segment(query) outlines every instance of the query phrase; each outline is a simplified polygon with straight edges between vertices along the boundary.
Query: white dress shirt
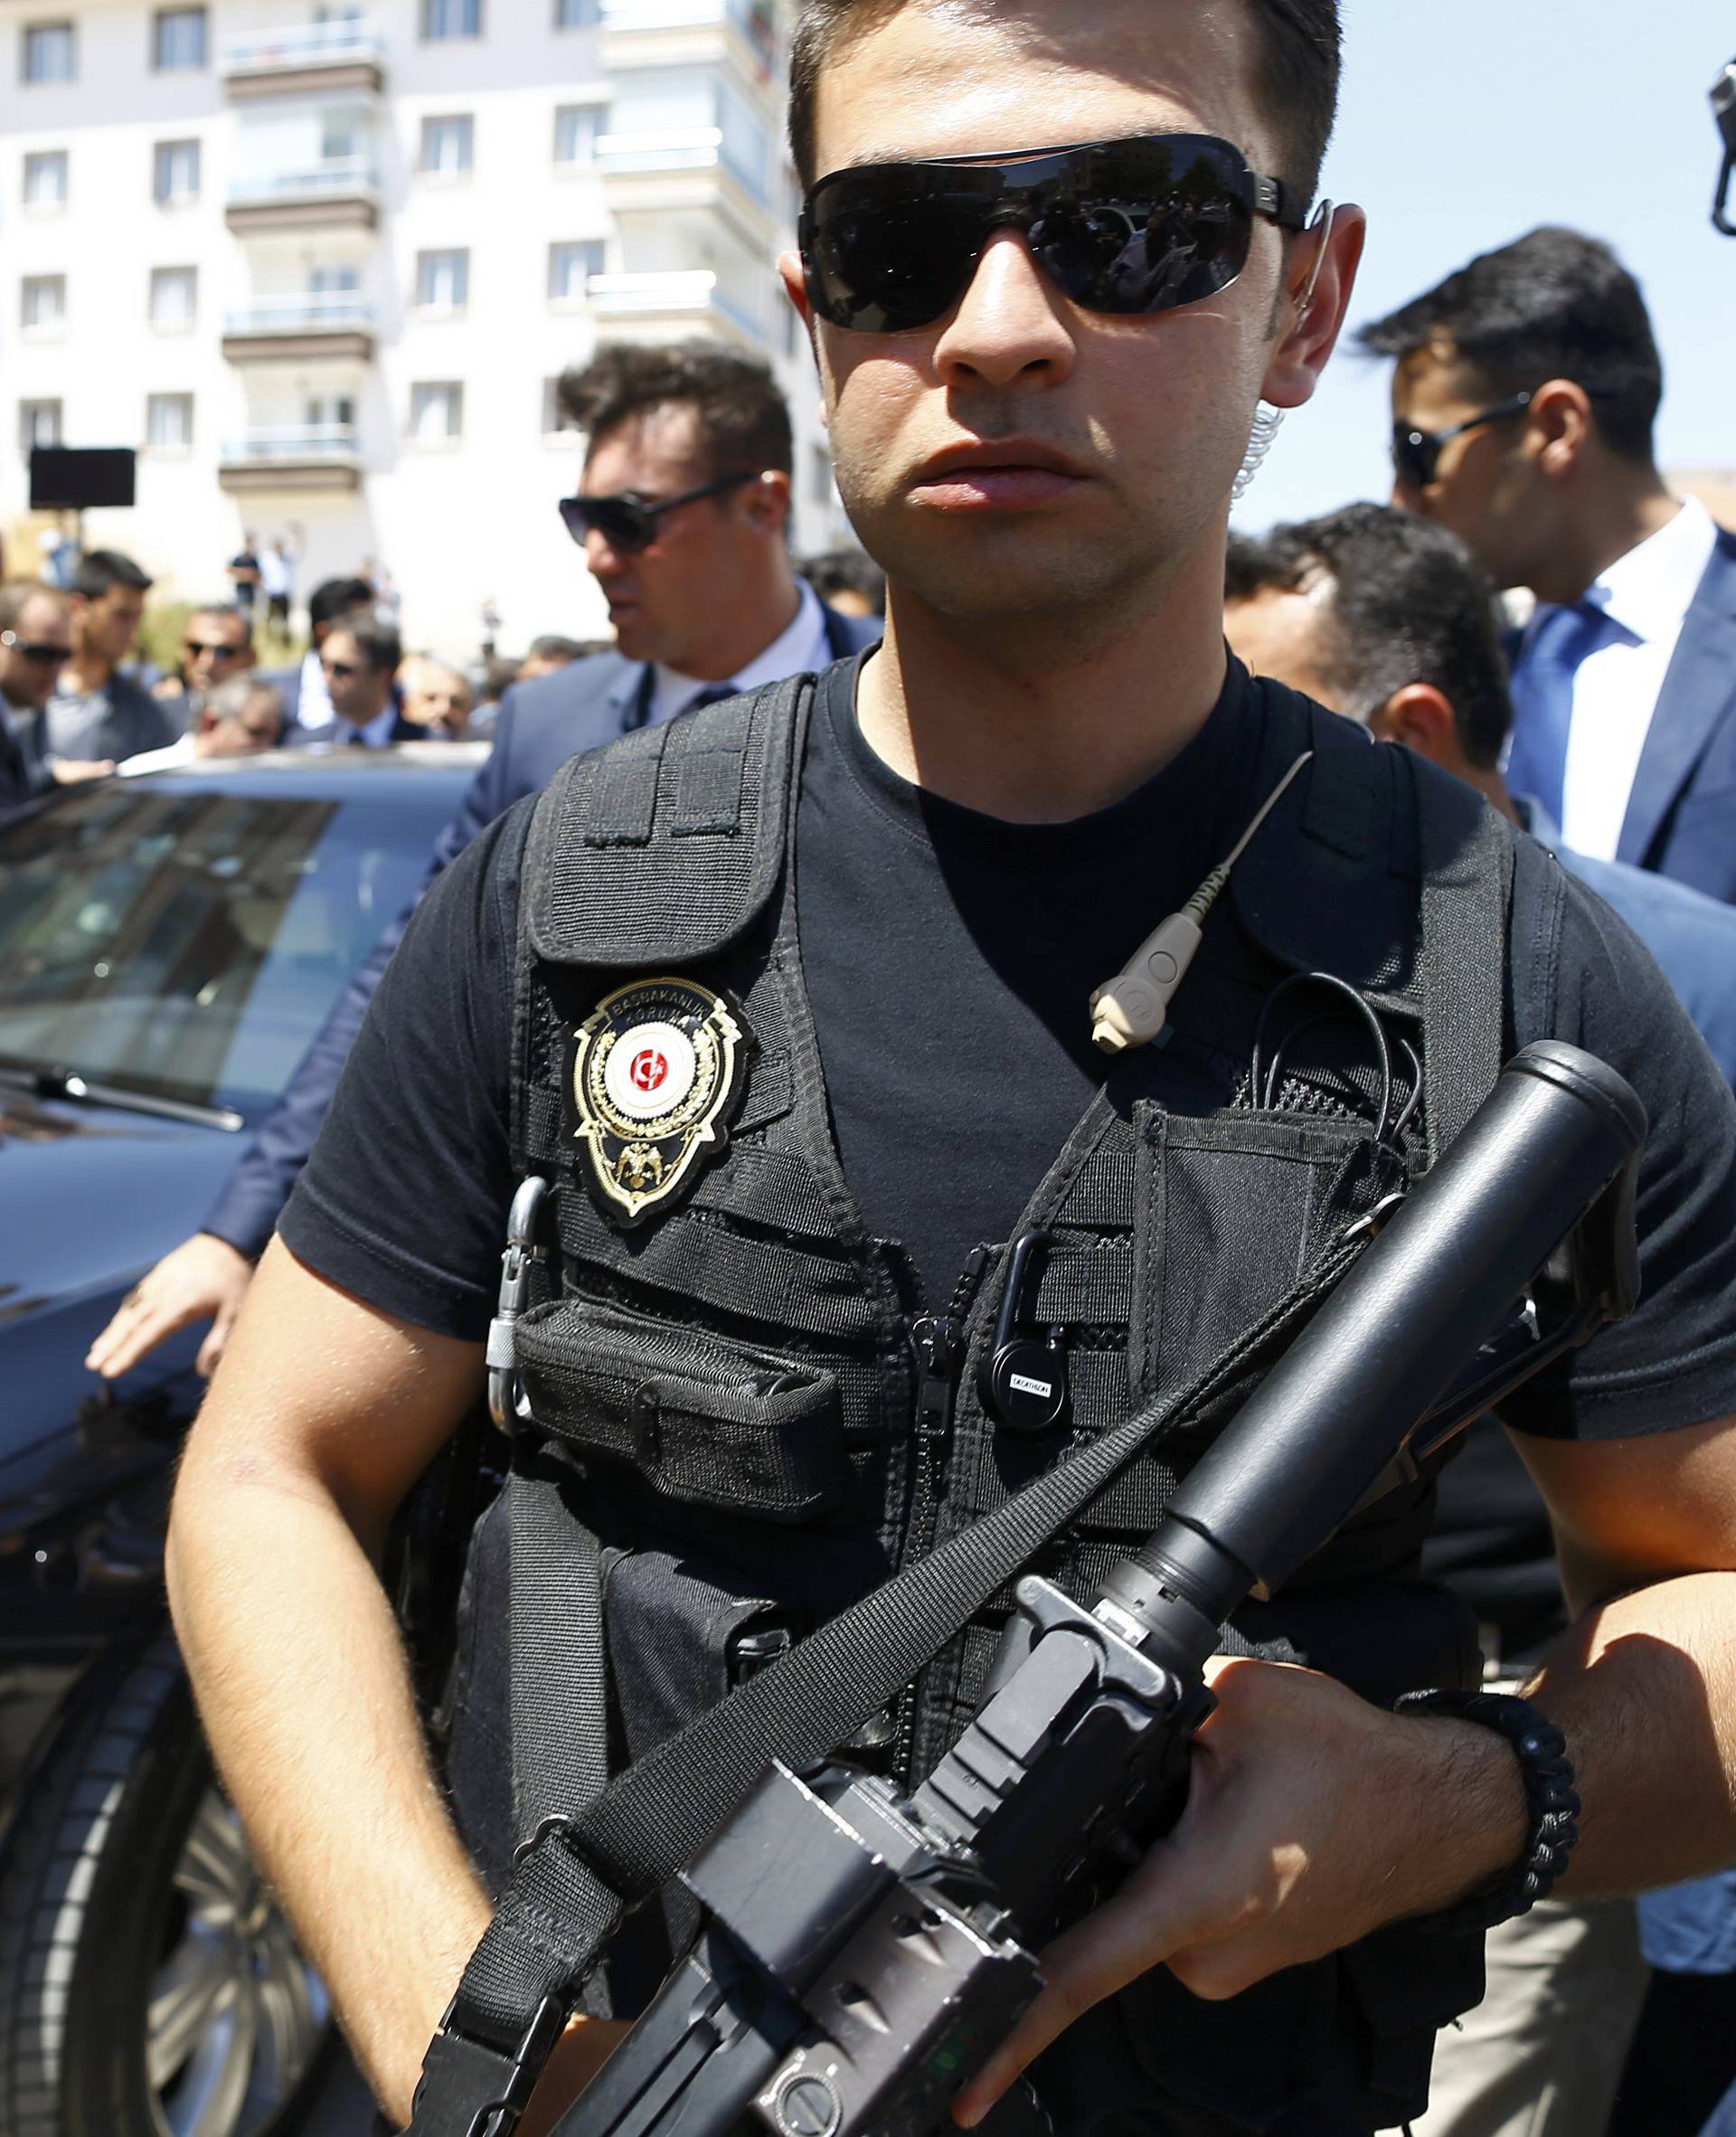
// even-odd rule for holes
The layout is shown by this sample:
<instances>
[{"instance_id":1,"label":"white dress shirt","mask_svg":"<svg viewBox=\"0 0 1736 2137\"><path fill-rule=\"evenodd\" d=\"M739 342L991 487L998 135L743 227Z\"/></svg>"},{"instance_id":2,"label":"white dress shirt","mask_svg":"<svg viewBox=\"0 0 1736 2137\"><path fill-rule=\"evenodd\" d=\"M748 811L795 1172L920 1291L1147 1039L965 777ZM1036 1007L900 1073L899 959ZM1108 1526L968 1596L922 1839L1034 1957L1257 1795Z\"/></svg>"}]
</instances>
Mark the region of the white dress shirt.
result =
<instances>
[{"instance_id":1,"label":"white dress shirt","mask_svg":"<svg viewBox=\"0 0 1736 2137\"><path fill-rule=\"evenodd\" d=\"M1564 780L1561 834L1567 846L1601 860L1614 861L1642 752L1687 612L1714 553L1718 529L1703 506L1690 498L1670 522L1611 564L1584 594L1583 605L1603 610L1613 627L1607 641L1585 656L1575 672ZM1520 647L1520 667L1552 606L1541 603Z\"/></svg>"},{"instance_id":2,"label":"white dress shirt","mask_svg":"<svg viewBox=\"0 0 1736 2137\"><path fill-rule=\"evenodd\" d=\"M316 730L330 726L335 717L318 651L310 649L305 657L301 668L295 723L303 729Z\"/></svg>"},{"instance_id":3,"label":"white dress shirt","mask_svg":"<svg viewBox=\"0 0 1736 2137\"><path fill-rule=\"evenodd\" d=\"M686 709L698 695L715 687L742 692L828 666L832 658L822 606L811 585L800 580L798 610L789 626L760 654L745 664L731 677L717 685L690 676L662 664L656 665L647 725L662 724Z\"/></svg>"}]
</instances>

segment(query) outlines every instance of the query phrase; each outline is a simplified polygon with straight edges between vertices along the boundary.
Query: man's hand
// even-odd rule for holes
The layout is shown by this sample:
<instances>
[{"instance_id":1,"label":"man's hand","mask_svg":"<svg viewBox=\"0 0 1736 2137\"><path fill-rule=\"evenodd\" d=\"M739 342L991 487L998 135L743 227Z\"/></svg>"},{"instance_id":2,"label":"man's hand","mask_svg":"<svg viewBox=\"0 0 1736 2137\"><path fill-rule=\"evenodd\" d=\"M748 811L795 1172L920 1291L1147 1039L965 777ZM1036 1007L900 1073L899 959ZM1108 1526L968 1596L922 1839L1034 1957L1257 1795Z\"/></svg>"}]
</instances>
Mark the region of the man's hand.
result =
<instances>
[{"instance_id":1,"label":"man's hand","mask_svg":"<svg viewBox=\"0 0 1736 2137\"><path fill-rule=\"evenodd\" d=\"M1085 2010L1164 1962L1187 1988L1208 2000L1230 1998L1279 1970L1333 1953L1399 1917L1438 1910L1471 1893L1520 1857L1527 1828L1524 1789L1515 1755L1494 1732L1458 1721L1392 1716L1327 1678L1297 1668L1219 1658L1208 1671L1220 1705L1195 1741L1185 1812L1110 1901L1058 1940L1043 1953L1044 1991L954 2106L955 2120L971 2128L1033 2059Z\"/></svg>"},{"instance_id":2,"label":"man's hand","mask_svg":"<svg viewBox=\"0 0 1736 2137\"><path fill-rule=\"evenodd\" d=\"M124 1375L170 1336L193 1321L210 1317L212 1325L197 1355L197 1370L208 1379L215 1370L253 1274L253 1264L233 1246L212 1234L201 1233L180 1245L155 1265L128 1294L86 1355L85 1366L110 1380Z\"/></svg>"},{"instance_id":3,"label":"man's hand","mask_svg":"<svg viewBox=\"0 0 1736 2137\"><path fill-rule=\"evenodd\" d=\"M110 775L116 769L115 760L91 761L56 759L51 761L49 768L54 782L62 785L71 785Z\"/></svg>"}]
</instances>

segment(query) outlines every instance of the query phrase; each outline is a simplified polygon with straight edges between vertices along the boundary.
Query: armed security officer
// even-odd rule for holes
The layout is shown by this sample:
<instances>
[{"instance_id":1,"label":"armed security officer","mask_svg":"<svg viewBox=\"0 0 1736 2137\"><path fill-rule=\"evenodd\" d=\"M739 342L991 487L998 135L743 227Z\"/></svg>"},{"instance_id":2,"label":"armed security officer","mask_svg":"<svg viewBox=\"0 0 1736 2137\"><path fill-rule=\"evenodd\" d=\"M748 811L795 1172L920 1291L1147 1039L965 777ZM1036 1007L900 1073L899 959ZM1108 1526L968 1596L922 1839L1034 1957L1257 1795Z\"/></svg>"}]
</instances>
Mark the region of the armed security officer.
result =
<instances>
[{"instance_id":1,"label":"armed security officer","mask_svg":"<svg viewBox=\"0 0 1736 2137\"><path fill-rule=\"evenodd\" d=\"M176 1618L222 1770L390 2112L407 2114L420 2057L480 1931L513 1840L722 1695L759 1641L804 1631L1141 1403L1218 1368L1240 1396L1253 1327L1406 1168L1448 1141L1512 1045L1553 1032L1605 1056L1643 1093L1654 1127L1639 1206L1647 1297L1634 1317L1530 1386L1511 1417L1552 1509L1580 1622L1533 1690L1565 1737L1587 1810L1569 1884L1582 1895L1693 1875L1734 1851L1731 1525L1736 1492L1736 1115L1645 953L1541 852L1454 784L1227 661L1220 626L1227 505L1259 402L1305 403L1340 331L1362 243L1361 215L1309 213L1337 77L1334 0L809 0L797 25L791 126L807 203L787 284L815 333L843 496L891 588L885 649L586 757L483 835L427 898L375 999L321 1141L260 1270L182 1470L170 1565ZM1059 2128L1182 2137L1390 2128L1420 2108L1431 2030L1476 1998L1477 1925L1525 1905L1541 1723L1393 1716L1374 1698L1465 1680L1435 1599L1410 1585L1429 1487L1377 1504L1274 1601L1238 1618L1183 1820L1109 1902L1051 1948L1047 1991L958 2104L973 2123L1027 2063ZM476 1542L450 1767L468 1849L430 1773L376 1558L397 1502L477 1396L506 1206L527 1173L552 1180L544 1296L518 1324L517 1362L533 1417ZM1167 1045L1093 1046L1092 993L1202 882L1307 752L1315 752L1241 864L1170 1010ZM1057 1574L1081 1587L1148 1526L1225 1404L1143 1457L1069 1537ZM1060 1335L1071 1410L1056 1427L1021 1433L988 1406L979 1373L1001 1310ZM972 1708L995 1638L979 1623L926 1671L877 1739L895 1772L923 1772ZM607 2027L575 2019L532 2111L540 2126L610 2043ZM1349 985L1389 1040L1390 1078L1373 1074L1363 1014L1323 1016L1316 972ZM514 2012L462 2053L505 2073Z\"/></svg>"}]
</instances>

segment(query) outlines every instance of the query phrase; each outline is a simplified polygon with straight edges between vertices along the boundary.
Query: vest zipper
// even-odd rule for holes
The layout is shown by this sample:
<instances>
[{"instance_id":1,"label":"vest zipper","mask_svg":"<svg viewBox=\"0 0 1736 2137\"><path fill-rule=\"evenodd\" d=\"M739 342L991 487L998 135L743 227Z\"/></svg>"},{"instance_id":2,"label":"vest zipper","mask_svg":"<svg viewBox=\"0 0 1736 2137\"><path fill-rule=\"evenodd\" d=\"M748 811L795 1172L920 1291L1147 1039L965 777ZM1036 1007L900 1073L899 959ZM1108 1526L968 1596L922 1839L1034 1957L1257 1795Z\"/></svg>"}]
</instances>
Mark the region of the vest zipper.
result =
<instances>
[{"instance_id":1,"label":"vest zipper","mask_svg":"<svg viewBox=\"0 0 1736 2137\"><path fill-rule=\"evenodd\" d=\"M951 1433L958 1371L967 1350L966 1323L972 1300L992 1257L990 1249L980 1245L970 1251L947 1312L913 1318L908 1330L918 1375L913 1446L914 1473L902 1563L911 1564L932 1549L939 1500L939 1478ZM908 1781L920 1675L901 1694L894 1749L894 1771Z\"/></svg>"}]
</instances>

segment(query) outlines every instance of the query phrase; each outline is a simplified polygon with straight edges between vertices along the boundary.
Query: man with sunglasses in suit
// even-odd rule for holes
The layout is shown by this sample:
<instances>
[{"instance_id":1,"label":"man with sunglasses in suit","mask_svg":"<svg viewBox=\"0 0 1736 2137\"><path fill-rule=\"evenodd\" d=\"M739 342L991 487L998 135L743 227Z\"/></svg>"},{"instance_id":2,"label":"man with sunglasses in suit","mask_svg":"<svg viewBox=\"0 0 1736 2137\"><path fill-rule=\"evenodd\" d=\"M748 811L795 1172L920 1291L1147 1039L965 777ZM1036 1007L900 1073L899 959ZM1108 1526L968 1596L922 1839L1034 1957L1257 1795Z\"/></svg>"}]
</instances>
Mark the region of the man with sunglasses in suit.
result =
<instances>
[{"instance_id":1,"label":"man with sunglasses in suit","mask_svg":"<svg viewBox=\"0 0 1736 2137\"><path fill-rule=\"evenodd\" d=\"M1727 902L1736 901L1736 534L1716 525L1699 501L1673 496L1655 462L1652 435L1662 392L1662 365L1640 287L1606 244L1567 229L1544 228L1471 262L1397 311L1360 329L1362 345L1393 359L1395 503L1434 518L1466 541L1498 589L1529 589L1538 606L1515 645L1511 783L1539 799L1575 851L1657 871Z\"/></svg>"},{"instance_id":2,"label":"man with sunglasses in suit","mask_svg":"<svg viewBox=\"0 0 1736 2137\"><path fill-rule=\"evenodd\" d=\"M100 775L113 769L108 762L87 762L53 759L47 747L46 717L59 678L72 653L69 596L61 590L36 580L0 582L0 816L10 815L61 785Z\"/></svg>"},{"instance_id":3,"label":"man with sunglasses in suit","mask_svg":"<svg viewBox=\"0 0 1736 2137\"><path fill-rule=\"evenodd\" d=\"M825 666L878 639L881 621L831 610L793 571L787 542L793 452L788 412L768 365L722 344L694 341L670 347L609 344L562 382L563 409L590 440L579 495L561 501L561 516L608 600L617 648L515 685L503 695L489 755L435 848L429 881L520 798L539 790L570 757L735 691ZM237 1168L204 1227L146 1273L93 1345L87 1362L108 1378L120 1376L178 1329L206 1319L213 1324L198 1357L202 1372L213 1371L257 1262L312 1147L368 1002L403 930L400 921L362 968ZM343 628L343 619L322 611L323 587L313 596L316 637ZM332 741L336 728L297 731L297 740ZM382 740L414 733L399 722Z\"/></svg>"},{"instance_id":4,"label":"man with sunglasses in suit","mask_svg":"<svg viewBox=\"0 0 1736 2137\"><path fill-rule=\"evenodd\" d=\"M429 2033L439 2032L416 2132L510 2131L559 2032L524 2132L543 2132L613 2038L573 2009L594 1945L572 1917L662 1841L586 1849L569 1820L613 1764L668 1740L788 1640L829 1619L1151 1400L1178 1426L1059 1540L1074 1591L1137 1545L1215 1418L1186 1395L1259 1375L1258 1345L1341 1222L1384 1135L1444 1139L1497 1073L1506 982L1541 1032L1574 1036L1633 1082L1657 1125L1638 1191L1645 1300L1513 1411L1562 1535L1580 1619L1525 1707L1467 1707L1466 1656L1406 1585L1429 1518L1429 1484L1349 1526L1212 1679L1182 1821L1043 1955L1044 1991L953 2104L959 2122L1111 2137L1355 2137L1420 2113L1434 2028L1475 2000L1482 1926L1530 1904L1561 1868L1565 1756L1586 1796L1575 1888L1663 1880L1736 1853L1727 1656L1736 1637L1736 1106L1645 953L1473 795L1227 660L1221 623L1227 515L1261 402L1307 402L1349 306L1363 219L1313 205L1338 74L1334 0L802 0L792 39L791 138L807 199L784 284L814 337L842 496L890 592L882 648L599 750L479 837L424 903L383 983L182 1461L168 1565L175 1616L218 1763L388 2114L409 2119ZM514 1434L513 1473L479 1533L448 1773L464 1834L431 1773L375 1564L396 1504L478 1398L490 1360L518 1370L497 1411ZM901 1782L927 1772L973 1710L1004 1615L991 1603L894 1700L839 1730ZM1273 804L1168 1011L1137 1028L1132 979L1165 980L1139 948ZM1055 1338L1072 1406L1024 1430L978 1366L1015 1322ZM516 1331L490 1329L502 1285L503 1212L538 1177L552 1200ZM1261 1002L1324 969L1375 1026L1302 1010L1254 1097ZM1128 229L1185 200L1202 203L1176 274L1113 275ZM1397 1067L1372 1001L1420 968L1429 979L1416 1068ZM837 2130L844 2112L824 2080L766 2088L774 2127ZM641 2098L748 2021L722 1985ZM860 2038L902 2029L869 2002Z\"/></svg>"}]
</instances>

